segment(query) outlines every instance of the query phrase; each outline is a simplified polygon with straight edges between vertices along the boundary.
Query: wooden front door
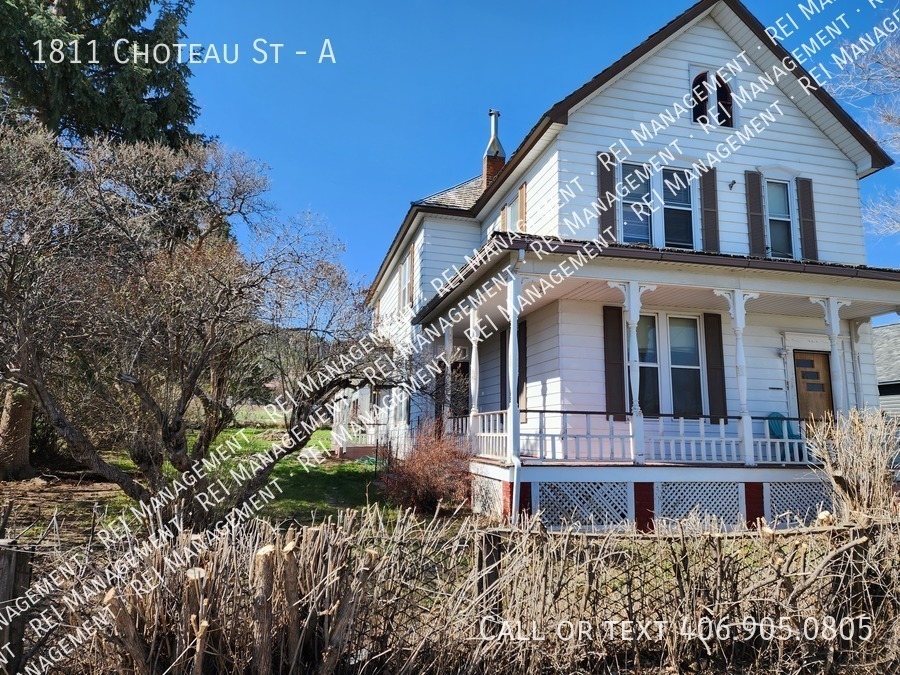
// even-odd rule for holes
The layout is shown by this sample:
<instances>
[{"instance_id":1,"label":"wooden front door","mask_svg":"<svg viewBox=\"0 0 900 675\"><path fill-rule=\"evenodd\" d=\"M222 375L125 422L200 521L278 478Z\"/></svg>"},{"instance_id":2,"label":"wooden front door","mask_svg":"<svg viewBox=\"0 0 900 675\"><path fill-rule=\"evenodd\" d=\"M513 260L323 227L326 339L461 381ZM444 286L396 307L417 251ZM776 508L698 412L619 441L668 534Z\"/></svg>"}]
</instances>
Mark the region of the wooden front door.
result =
<instances>
[{"instance_id":1,"label":"wooden front door","mask_svg":"<svg viewBox=\"0 0 900 675\"><path fill-rule=\"evenodd\" d=\"M824 417L826 413L833 413L833 404L829 354L824 352L794 351L795 380L796 384L799 417L805 419L811 415L817 419Z\"/></svg>"}]
</instances>

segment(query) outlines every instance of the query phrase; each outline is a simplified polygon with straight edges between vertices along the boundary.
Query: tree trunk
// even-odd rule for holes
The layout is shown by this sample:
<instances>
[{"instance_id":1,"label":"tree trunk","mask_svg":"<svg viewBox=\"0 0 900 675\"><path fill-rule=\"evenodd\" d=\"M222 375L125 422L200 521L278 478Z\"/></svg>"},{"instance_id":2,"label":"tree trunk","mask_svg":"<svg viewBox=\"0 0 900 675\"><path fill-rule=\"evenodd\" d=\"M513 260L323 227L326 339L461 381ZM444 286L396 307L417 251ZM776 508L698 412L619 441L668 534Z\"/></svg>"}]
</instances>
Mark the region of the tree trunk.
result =
<instances>
[{"instance_id":1,"label":"tree trunk","mask_svg":"<svg viewBox=\"0 0 900 675\"><path fill-rule=\"evenodd\" d=\"M0 418L0 476L9 479L21 479L31 477L32 471L29 460L29 445L34 407L33 399L25 392L14 388L9 388L6 392L2 414Z\"/></svg>"}]
</instances>

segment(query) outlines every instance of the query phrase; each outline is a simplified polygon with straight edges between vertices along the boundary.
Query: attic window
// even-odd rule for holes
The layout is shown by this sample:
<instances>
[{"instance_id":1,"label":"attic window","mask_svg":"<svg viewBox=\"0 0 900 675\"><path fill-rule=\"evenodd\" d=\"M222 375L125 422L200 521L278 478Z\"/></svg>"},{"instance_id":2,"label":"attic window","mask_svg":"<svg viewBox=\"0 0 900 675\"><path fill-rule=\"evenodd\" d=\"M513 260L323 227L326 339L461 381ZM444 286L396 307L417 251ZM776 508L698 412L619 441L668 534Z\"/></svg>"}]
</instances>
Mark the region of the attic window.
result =
<instances>
[{"instance_id":1,"label":"attic window","mask_svg":"<svg viewBox=\"0 0 900 675\"><path fill-rule=\"evenodd\" d=\"M692 117L694 123L707 124L709 120L708 114L709 100L709 93L707 85L708 77L708 72L704 71L695 76L692 83L692 98L693 102Z\"/></svg>"},{"instance_id":2,"label":"attic window","mask_svg":"<svg viewBox=\"0 0 900 675\"><path fill-rule=\"evenodd\" d=\"M721 76L716 75L716 94L718 114L718 122L720 126L733 128L734 124L732 91L729 85L725 82Z\"/></svg>"},{"instance_id":3,"label":"attic window","mask_svg":"<svg viewBox=\"0 0 900 675\"><path fill-rule=\"evenodd\" d=\"M717 126L723 128L734 128L734 102L732 88L721 75L701 66L692 70L691 89L692 113L692 119L695 124L700 124L705 128Z\"/></svg>"}]
</instances>

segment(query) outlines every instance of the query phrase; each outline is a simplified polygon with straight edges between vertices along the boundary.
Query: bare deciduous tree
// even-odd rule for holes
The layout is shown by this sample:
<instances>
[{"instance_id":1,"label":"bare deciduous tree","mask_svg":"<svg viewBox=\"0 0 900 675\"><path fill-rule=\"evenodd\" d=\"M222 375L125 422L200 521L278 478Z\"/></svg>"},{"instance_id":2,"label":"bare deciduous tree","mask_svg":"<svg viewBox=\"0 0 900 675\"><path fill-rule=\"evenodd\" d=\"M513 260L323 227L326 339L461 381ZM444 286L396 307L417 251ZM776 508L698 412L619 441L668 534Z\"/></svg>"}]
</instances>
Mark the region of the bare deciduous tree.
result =
<instances>
[{"instance_id":1,"label":"bare deciduous tree","mask_svg":"<svg viewBox=\"0 0 900 675\"><path fill-rule=\"evenodd\" d=\"M262 167L242 156L198 144L178 151L146 144L124 146L99 139L75 151L61 147L46 131L0 128L0 276L0 380L34 399L77 460L118 485L131 497L145 502L206 458L218 433L233 420L232 404L247 395L239 387L259 387L278 371L260 367L267 343L278 354L285 334L306 345L300 369L309 372L338 354L353 349L367 324L358 286L340 266L339 249L313 218L283 225L265 200L268 183ZM330 369L315 388L295 391L294 438L286 452L302 448L312 431L299 424L348 382L362 362L341 370ZM206 487L202 478L178 497L184 514L198 523L214 516L199 509L192 498ZM269 457L236 492L235 504L246 499L263 484L276 460ZM132 476L103 459L106 450L127 447L141 475ZM242 227L250 244L240 248L230 231Z\"/></svg>"},{"instance_id":2,"label":"bare deciduous tree","mask_svg":"<svg viewBox=\"0 0 900 675\"><path fill-rule=\"evenodd\" d=\"M875 129L876 136L892 150L900 150L900 102L897 97L900 92L900 35L896 32L887 34L886 38L864 54L858 55L834 81L836 93L847 102L865 109ZM900 233L900 191L884 192L864 205L865 220L874 233L888 235Z\"/></svg>"}]
</instances>

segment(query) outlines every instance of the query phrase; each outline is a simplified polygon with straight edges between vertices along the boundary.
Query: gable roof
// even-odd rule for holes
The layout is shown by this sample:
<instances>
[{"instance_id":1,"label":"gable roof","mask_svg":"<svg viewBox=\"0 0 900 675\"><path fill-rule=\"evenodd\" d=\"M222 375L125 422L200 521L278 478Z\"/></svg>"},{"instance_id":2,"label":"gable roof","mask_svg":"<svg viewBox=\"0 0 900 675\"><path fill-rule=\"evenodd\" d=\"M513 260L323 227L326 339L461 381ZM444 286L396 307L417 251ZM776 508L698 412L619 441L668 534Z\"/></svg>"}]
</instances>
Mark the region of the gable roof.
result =
<instances>
[{"instance_id":1,"label":"gable roof","mask_svg":"<svg viewBox=\"0 0 900 675\"><path fill-rule=\"evenodd\" d=\"M844 130L870 160L870 167L859 175L863 177L893 165L894 161L878 144L840 105L823 87L816 88L810 97L799 83L799 78L806 77L809 82L815 81L784 47L770 38L761 22L738 0L700 0L572 93L552 106L528 133L486 190L480 192L480 178L476 189L475 179L413 203L378 271L368 294L369 301L386 274L392 258L418 214L432 212L475 218L505 186L506 182L519 168L524 159L548 131L567 124L570 111L693 23L712 13L718 7L727 8L749 31L764 53L782 62L786 59L793 61L796 86L801 88L803 96L792 101L806 114L812 118L814 106L819 106L836 124L822 130L847 154L851 154L835 140L833 127ZM479 195L469 207L461 206L462 200L456 203L426 203L430 200L454 191L468 184L467 196L471 197L477 189ZM758 62L761 55L755 50L751 57Z\"/></svg>"},{"instance_id":2,"label":"gable roof","mask_svg":"<svg viewBox=\"0 0 900 675\"><path fill-rule=\"evenodd\" d=\"M900 323L876 327L873 330L873 340L875 351L875 362L879 384L900 383Z\"/></svg>"}]
</instances>

